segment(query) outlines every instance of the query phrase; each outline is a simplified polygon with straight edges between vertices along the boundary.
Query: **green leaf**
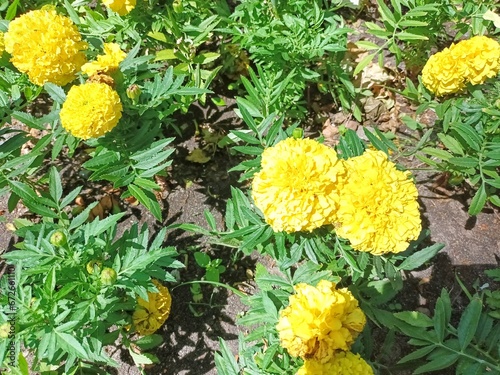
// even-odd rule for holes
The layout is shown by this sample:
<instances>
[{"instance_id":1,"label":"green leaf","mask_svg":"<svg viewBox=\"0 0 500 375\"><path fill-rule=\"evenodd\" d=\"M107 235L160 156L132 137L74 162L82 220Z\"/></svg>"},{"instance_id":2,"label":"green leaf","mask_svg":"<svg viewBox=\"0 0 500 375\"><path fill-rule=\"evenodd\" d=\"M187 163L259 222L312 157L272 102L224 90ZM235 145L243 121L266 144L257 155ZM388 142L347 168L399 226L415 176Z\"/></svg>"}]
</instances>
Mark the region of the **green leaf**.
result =
<instances>
[{"instance_id":1,"label":"green leaf","mask_svg":"<svg viewBox=\"0 0 500 375\"><path fill-rule=\"evenodd\" d=\"M370 54L366 56L357 64L357 65L353 73L354 77L355 76L361 72L373 59L375 56L375 54Z\"/></svg>"},{"instance_id":2,"label":"green leaf","mask_svg":"<svg viewBox=\"0 0 500 375\"><path fill-rule=\"evenodd\" d=\"M240 375L240 370L238 364L233 354L227 345L225 341L221 338L219 338L220 353L218 352L215 353L215 362L219 375Z\"/></svg>"},{"instance_id":3,"label":"green leaf","mask_svg":"<svg viewBox=\"0 0 500 375\"><path fill-rule=\"evenodd\" d=\"M421 327L425 328L429 327L433 327L433 322L431 318L424 314L417 311L404 311L402 312L394 313L394 316L401 320L402 320L411 325L417 327Z\"/></svg>"},{"instance_id":4,"label":"green leaf","mask_svg":"<svg viewBox=\"0 0 500 375\"><path fill-rule=\"evenodd\" d=\"M441 356L438 358L431 361L424 365L417 368L413 373L415 375L421 374L433 371L435 371L450 367L458 360L460 354L451 352L447 355Z\"/></svg>"},{"instance_id":5,"label":"green leaf","mask_svg":"<svg viewBox=\"0 0 500 375\"><path fill-rule=\"evenodd\" d=\"M397 33L396 36L398 39L406 41L411 40L428 40L429 38L425 36L408 32L399 32L401 33Z\"/></svg>"},{"instance_id":6,"label":"green leaf","mask_svg":"<svg viewBox=\"0 0 500 375\"><path fill-rule=\"evenodd\" d=\"M143 350L148 350L156 347L160 345L163 341L163 339L161 335L155 334L144 336L133 342Z\"/></svg>"},{"instance_id":7,"label":"green leaf","mask_svg":"<svg viewBox=\"0 0 500 375\"><path fill-rule=\"evenodd\" d=\"M398 364L400 364L419 359L425 356L431 352L437 346L433 345L429 345L416 350L413 352L407 355L398 361Z\"/></svg>"},{"instance_id":8,"label":"green leaf","mask_svg":"<svg viewBox=\"0 0 500 375\"><path fill-rule=\"evenodd\" d=\"M57 340L61 348L70 354L73 354L80 358L84 359L88 358L84 348L76 339L73 335L66 333L60 332L55 328L54 333L56 334Z\"/></svg>"},{"instance_id":9,"label":"green leaf","mask_svg":"<svg viewBox=\"0 0 500 375\"><path fill-rule=\"evenodd\" d=\"M461 167L470 168L474 168L478 166L479 162L477 159L470 157L452 157L448 159L448 163Z\"/></svg>"},{"instance_id":10,"label":"green leaf","mask_svg":"<svg viewBox=\"0 0 500 375\"><path fill-rule=\"evenodd\" d=\"M44 84L44 88L52 99L57 103L61 105L63 104L66 99L66 95L64 91L61 87L49 82Z\"/></svg>"},{"instance_id":11,"label":"green leaf","mask_svg":"<svg viewBox=\"0 0 500 375\"><path fill-rule=\"evenodd\" d=\"M204 210L204 215L207 222L211 230L216 231L217 229L217 227L216 220L212 213L207 209Z\"/></svg>"},{"instance_id":12,"label":"green leaf","mask_svg":"<svg viewBox=\"0 0 500 375\"><path fill-rule=\"evenodd\" d=\"M419 267L432 258L442 249L444 248L445 244L435 244L414 253L403 261L397 268L401 270L413 270Z\"/></svg>"},{"instance_id":13,"label":"green leaf","mask_svg":"<svg viewBox=\"0 0 500 375\"><path fill-rule=\"evenodd\" d=\"M464 155L464 151L462 145L455 138L450 135L447 135L443 133L438 133L437 135L440 140L444 145L447 148L455 154Z\"/></svg>"},{"instance_id":14,"label":"green leaf","mask_svg":"<svg viewBox=\"0 0 500 375\"><path fill-rule=\"evenodd\" d=\"M39 198L35 192L31 187L24 183L16 181L9 181L9 185L12 191L19 197L24 200L30 200L35 201Z\"/></svg>"},{"instance_id":15,"label":"green leaf","mask_svg":"<svg viewBox=\"0 0 500 375\"><path fill-rule=\"evenodd\" d=\"M209 265L210 261L211 261L210 256L205 253L199 252L195 252L194 255L195 260L197 264L201 267L205 268Z\"/></svg>"},{"instance_id":16,"label":"green leaf","mask_svg":"<svg viewBox=\"0 0 500 375\"><path fill-rule=\"evenodd\" d=\"M446 290L442 288L441 294L436 303L433 320L434 324L434 329L437 335L437 338L441 344L445 337L445 333L449 324L451 316L451 302L448 294Z\"/></svg>"},{"instance_id":17,"label":"green leaf","mask_svg":"<svg viewBox=\"0 0 500 375\"><path fill-rule=\"evenodd\" d=\"M63 191L60 177L59 172L58 172L56 167L52 167L50 170L49 175L49 192L54 201L54 202L58 203L62 196Z\"/></svg>"},{"instance_id":18,"label":"green leaf","mask_svg":"<svg viewBox=\"0 0 500 375\"><path fill-rule=\"evenodd\" d=\"M475 215L479 214L486 203L487 197L486 188L484 183L482 183L480 187L474 196L472 200L468 211L469 215Z\"/></svg>"},{"instance_id":19,"label":"green leaf","mask_svg":"<svg viewBox=\"0 0 500 375\"><path fill-rule=\"evenodd\" d=\"M14 0L10 6L8 8L5 17L5 19L10 21L16 17L17 10L20 0Z\"/></svg>"},{"instance_id":20,"label":"green leaf","mask_svg":"<svg viewBox=\"0 0 500 375\"><path fill-rule=\"evenodd\" d=\"M155 196L152 192L144 190L133 184L128 185L128 189L133 196L150 211L157 220L161 221L162 219L161 208Z\"/></svg>"},{"instance_id":21,"label":"green leaf","mask_svg":"<svg viewBox=\"0 0 500 375\"><path fill-rule=\"evenodd\" d=\"M482 300L475 296L462 314L457 330L458 338L462 351L464 351L470 343L475 335L478 324L481 316L482 308Z\"/></svg>"},{"instance_id":22,"label":"green leaf","mask_svg":"<svg viewBox=\"0 0 500 375\"><path fill-rule=\"evenodd\" d=\"M464 140L466 145L470 146L472 148L476 151L480 151L482 142L482 138L478 135L477 131L468 125L462 124L457 124L452 126L452 130L459 134L460 137Z\"/></svg>"}]
</instances>

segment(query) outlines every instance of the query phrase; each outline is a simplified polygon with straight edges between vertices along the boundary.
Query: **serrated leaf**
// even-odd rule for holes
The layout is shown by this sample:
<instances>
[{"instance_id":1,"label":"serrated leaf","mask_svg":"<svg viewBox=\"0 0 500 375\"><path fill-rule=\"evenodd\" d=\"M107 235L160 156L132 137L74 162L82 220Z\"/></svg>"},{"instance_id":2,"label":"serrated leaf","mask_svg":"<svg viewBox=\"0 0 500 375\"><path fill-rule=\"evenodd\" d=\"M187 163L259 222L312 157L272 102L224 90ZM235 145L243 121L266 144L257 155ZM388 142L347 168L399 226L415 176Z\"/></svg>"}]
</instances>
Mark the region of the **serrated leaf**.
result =
<instances>
[{"instance_id":1,"label":"serrated leaf","mask_svg":"<svg viewBox=\"0 0 500 375\"><path fill-rule=\"evenodd\" d=\"M143 189L133 184L128 185L128 189L133 196L150 211L157 220L161 221L162 219L161 208L155 196L152 192Z\"/></svg>"},{"instance_id":2,"label":"serrated leaf","mask_svg":"<svg viewBox=\"0 0 500 375\"><path fill-rule=\"evenodd\" d=\"M87 358L87 355L82 345L76 339L73 335L66 333L60 332L56 329L52 332L54 332L57 338L59 344L63 350L70 354L74 354L80 358Z\"/></svg>"},{"instance_id":3,"label":"serrated leaf","mask_svg":"<svg viewBox=\"0 0 500 375\"><path fill-rule=\"evenodd\" d=\"M479 297L474 297L462 314L457 330L458 338L462 352L469 345L473 338L476 332L477 327L481 316L482 306L482 301Z\"/></svg>"},{"instance_id":4,"label":"serrated leaf","mask_svg":"<svg viewBox=\"0 0 500 375\"><path fill-rule=\"evenodd\" d=\"M161 335L155 334L144 336L133 342L143 350L148 350L156 347L160 345L163 341L163 337Z\"/></svg>"},{"instance_id":5,"label":"serrated leaf","mask_svg":"<svg viewBox=\"0 0 500 375\"><path fill-rule=\"evenodd\" d=\"M61 179L58 172L56 167L52 167L50 170L49 175L49 192L51 196L56 204L61 199L63 191L62 188Z\"/></svg>"},{"instance_id":6,"label":"serrated leaf","mask_svg":"<svg viewBox=\"0 0 500 375\"><path fill-rule=\"evenodd\" d=\"M440 356L440 357L429 362L424 365L417 368L413 373L415 375L426 373L428 372L440 370L451 366L457 361L459 357L459 353L451 353L451 351L448 355L444 356Z\"/></svg>"},{"instance_id":7,"label":"serrated leaf","mask_svg":"<svg viewBox=\"0 0 500 375\"><path fill-rule=\"evenodd\" d=\"M57 103L61 105L63 104L66 99L66 95L64 91L61 87L49 82L44 84L44 88L52 99Z\"/></svg>"},{"instance_id":8,"label":"serrated leaf","mask_svg":"<svg viewBox=\"0 0 500 375\"><path fill-rule=\"evenodd\" d=\"M431 345L418 349L407 355L400 360L399 359L398 364L400 364L419 359L425 356L434 350L435 346L436 345Z\"/></svg>"},{"instance_id":9,"label":"serrated leaf","mask_svg":"<svg viewBox=\"0 0 500 375\"><path fill-rule=\"evenodd\" d=\"M366 56L357 64L357 65L353 73L354 77L355 76L361 72L366 66L368 66L375 56L375 54L370 54Z\"/></svg>"},{"instance_id":10,"label":"serrated leaf","mask_svg":"<svg viewBox=\"0 0 500 375\"><path fill-rule=\"evenodd\" d=\"M431 318L424 314L420 312L416 311L404 311L402 312L394 313L394 316L401 320L402 320L411 325L417 327L421 327L425 328L429 327L433 327L433 322Z\"/></svg>"},{"instance_id":11,"label":"serrated leaf","mask_svg":"<svg viewBox=\"0 0 500 375\"><path fill-rule=\"evenodd\" d=\"M398 267L401 270L413 270L419 267L432 258L442 249L444 248L445 244L435 244L428 247L418 251L414 253L403 261Z\"/></svg>"}]
</instances>

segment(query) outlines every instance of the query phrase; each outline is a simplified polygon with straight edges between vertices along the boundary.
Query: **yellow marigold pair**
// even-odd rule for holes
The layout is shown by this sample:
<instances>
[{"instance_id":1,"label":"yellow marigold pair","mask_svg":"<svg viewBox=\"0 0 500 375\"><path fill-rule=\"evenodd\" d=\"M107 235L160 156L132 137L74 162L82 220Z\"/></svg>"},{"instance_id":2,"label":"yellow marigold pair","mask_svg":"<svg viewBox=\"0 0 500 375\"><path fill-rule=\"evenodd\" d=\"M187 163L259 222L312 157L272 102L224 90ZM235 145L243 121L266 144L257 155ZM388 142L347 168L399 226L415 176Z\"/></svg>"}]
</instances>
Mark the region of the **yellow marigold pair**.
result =
<instances>
[{"instance_id":1,"label":"yellow marigold pair","mask_svg":"<svg viewBox=\"0 0 500 375\"><path fill-rule=\"evenodd\" d=\"M279 321L277 325L281 346L288 350L290 355L304 359L304 366L296 373L300 375L343 374L367 375L373 373L372 369L363 359L349 351L350 347L363 328L366 323L366 318L353 295L345 288L337 290L335 284L327 280L321 280L316 287L302 283L298 284L294 287L295 293L289 297L289 306L281 311Z\"/></svg>"},{"instance_id":2,"label":"yellow marigold pair","mask_svg":"<svg viewBox=\"0 0 500 375\"><path fill-rule=\"evenodd\" d=\"M470 39L462 41L431 56L422 71L422 82L430 91L439 96L455 93L462 90L467 82L475 85L483 83L489 78L496 76L500 70L500 44L494 40L485 36L476 36Z\"/></svg>"},{"instance_id":3,"label":"yellow marigold pair","mask_svg":"<svg viewBox=\"0 0 500 375\"><path fill-rule=\"evenodd\" d=\"M169 316L171 307L172 299L168 289L156 280L153 280L154 285L158 288L158 292L148 292L148 302L139 297L137 301L138 305L132 316L133 323L136 331L139 335L150 335L157 331L165 322Z\"/></svg>"},{"instance_id":4,"label":"yellow marigold pair","mask_svg":"<svg viewBox=\"0 0 500 375\"><path fill-rule=\"evenodd\" d=\"M334 225L338 235L349 240L354 249L371 252L377 255L389 252L400 252L405 250L411 241L417 238L421 230L421 224L417 198L417 190L408 172L397 171L395 164L387 160L387 156L383 151L367 150L363 155L345 160L340 160L333 149L310 139L299 139L289 138L265 150L262 155L262 170L255 175L252 186L252 196L256 206L263 212L266 222L276 231L294 232L301 231L310 231L325 225Z\"/></svg>"}]
</instances>

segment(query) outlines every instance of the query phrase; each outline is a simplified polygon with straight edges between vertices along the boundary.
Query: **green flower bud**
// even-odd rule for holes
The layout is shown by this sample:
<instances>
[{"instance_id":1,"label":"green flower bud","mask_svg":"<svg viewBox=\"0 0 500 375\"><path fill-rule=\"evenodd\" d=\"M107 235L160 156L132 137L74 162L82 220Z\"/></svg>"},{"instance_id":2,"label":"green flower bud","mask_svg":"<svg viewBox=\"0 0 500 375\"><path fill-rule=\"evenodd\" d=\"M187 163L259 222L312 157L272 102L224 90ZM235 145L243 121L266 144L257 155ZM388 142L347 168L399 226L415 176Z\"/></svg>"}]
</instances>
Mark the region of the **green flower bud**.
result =
<instances>
[{"instance_id":1,"label":"green flower bud","mask_svg":"<svg viewBox=\"0 0 500 375\"><path fill-rule=\"evenodd\" d=\"M8 322L6 322L0 325L0 339L5 339L9 337L10 330L11 324Z\"/></svg>"},{"instance_id":2,"label":"green flower bud","mask_svg":"<svg viewBox=\"0 0 500 375\"><path fill-rule=\"evenodd\" d=\"M464 180L464 177L461 175L452 175L448 180L449 185L454 186L460 185Z\"/></svg>"},{"instance_id":3,"label":"green flower bud","mask_svg":"<svg viewBox=\"0 0 500 375\"><path fill-rule=\"evenodd\" d=\"M103 285L111 285L115 283L117 279L117 274L115 270L111 268L107 267L105 267L102 271L100 275L100 279Z\"/></svg>"},{"instance_id":4,"label":"green flower bud","mask_svg":"<svg viewBox=\"0 0 500 375\"><path fill-rule=\"evenodd\" d=\"M295 139L299 139L303 138L303 135L304 133L302 128L295 128L292 133L292 137Z\"/></svg>"},{"instance_id":5,"label":"green flower bud","mask_svg":"<svg viewBox=\"0 0 500 375\"><path fill-rule=\"evenodd\" d=\"M50 238L50 242L52 245L60 247L65 245L67 242L67 238L64 232L60 231L57 231L53 233Z\"/></svg>"},{"instance_id":6,"label":"green flower bud","mask_svg":"<svg viewBox=\"0 0 500 375\"><path fill-rule=\"evenodd\" d=\"M173 3L173 9L175 13L181 13L183 11L183 7L182 0L174 0Z\"/></svg>"},{"instance_id":7,"label":"green flower bud","mask_svg":"<svg viewBox=\"0 0 500 375\"><path fill-rule=\"evenodd\" d=\"M131 99L134 104L138 104L138 100L142 92L139 86L135 84L131 84L127 89L126 92L127 97Z\"/></svg>"},{"instance_id":8,"label":"green flower bud","mask_svg":"<svg viewBox=\"0 0 500 375\"><path fill-rule=\"evenodd\" d=\"M102 268L102 261L95 259L93 259L87 263L86 268L86 269L89 274L93 274L95 269L97 269L97 272L100 272Z\"/></svg>"}]
</instances>

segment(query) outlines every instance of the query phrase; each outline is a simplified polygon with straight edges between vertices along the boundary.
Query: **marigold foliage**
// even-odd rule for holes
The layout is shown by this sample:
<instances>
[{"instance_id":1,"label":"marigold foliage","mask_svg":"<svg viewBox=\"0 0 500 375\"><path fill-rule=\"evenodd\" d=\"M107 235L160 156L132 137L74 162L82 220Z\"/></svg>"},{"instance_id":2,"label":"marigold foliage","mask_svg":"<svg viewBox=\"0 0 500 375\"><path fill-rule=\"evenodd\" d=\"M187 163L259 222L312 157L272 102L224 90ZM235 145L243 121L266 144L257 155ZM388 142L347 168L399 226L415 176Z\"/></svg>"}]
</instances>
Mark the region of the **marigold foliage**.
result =
<instances>
[{"instance_id":1,"label":"marigold foliage","mask_svg":"<svg viewBox=\"0 0 500 375\"><path fill-rule=\"evenodd\" d=\"M89 76L99 73L110 74L118 70L120 63L124 60L126 56L125 52L121 50L119 45L115 43L105 43L103 47L104 55L97 56L97 60L95 61L84 64L81 69L83 73L87 74Z\"/></svg>"},{"instance_id":2,"label":"marigold foliage","mask_svg":"<svg viewBox=\"0 0 500 375\"><path fill-rule=\"evenodd\" d=\"M411 240L417 239L421 231L421 222L419 209L417 188L410 178L410 173L397 170L395 164L389 161L385 153L378 150L367 150L363 155L346 160L347 180L344 186L337 215L336 232L339 236L348 239L355 250L370 252L375 255L379 255L390 252L396 253L406 250Z\"/></svg>"},{"instance_id":3,"label":"marigold foliage","mask_svg":"<svg viewBox=\"0 0 500 375\"><path fill-rule=\"evenodd\" d=\"M500 44L494 40L485 36L475 36L470 39L461 41L430 57L423 69L422 74L422 82L429 90L438 96L455 93L460 91L465 87L465 83L468 82L474 85L483 83L489 78L495 77L500 72Z\"/></svg>"},{"instance_id":4,"label":"marigold foliage","mask_svg":"<svg viewBox=\"0 0 500 375\"><path fill-rule=\"evenodd\" d=\"M136 0L102 0L102 3L109 8L115 12L122 16L127 14L135 8L136 4Z\"/></svg>"},{"instance_id":5,"label":"marigold foliage","mask_svg":"<svg viewBox=\"0 0 500 375\"><path fill-rule=\"evenodd\" d=\"M11 63L20 71L28 74L30 81L38 85L42 85L48 82L63 86L75 79L77 73L86 60L83 50L87 49L87 44L81 40L81 36L77 28L70 19L51 9L32 10L9 23L9 28L5 35L5 49L11 56Z\"/></svg>"},{"instance_id":6,"label":"marigold foliage","mask_svg":"<svg viewBox=\"0 0 500 375\"><path fill-rule=\"evenodd\" d=\"M325 363L315 360L305 360L304 364L295 375L373 375L374 373L372 367L362 358L360 356L349 351L337 351L333 356L331 360Z\"/></svg>"},{"instance_id":7,"label":"marigold foliage","mask_svg":"<svg viewBox=\"0 0 500 375\"><path fill-rule=\"evenodd\" d=\"M156 293L148 292L148 302L138 296L137 302L138 304L134 312L132 317L135 329L139 335L150 335L157 331L165 322L169 316L171 307L172 299L168 289L156 280L152 280L159 292Z\"/></svg>"},{"instance_id":8,"label":"marigold foliage","mask_svg":"<svg viewBox=\"0 0 500 375\"><path fill-rule=\"evenodd\" d=\"M66 100L63 104L60 114L62 126L70 133L75 136L83 139L96 138L101 136L113 129L117 124L122 115L122 105L118 94L105 83L92 82L77 86L72 86L68 93Z\"/></svg>"},{"instance_id":9,"label":"marigold foliage","mask_svg":"<svg viewBox=\"0 0 500 375\"><path fill-rule=\"evenodd\" d=\"M358 302L346 288L336 290L336 284L326 280L321 280L316 287L303 283L297 284L294 288L296 294L289 296L289 306L280 312L280 317L277 327L281 344L293 356L308 359L313 359L323 362L331 360L337 350L348 350L356 338L363 329L367 319L359 307Z\"/></svg>"},{"instance_id":10,"label":"marigold foliage","mask_svg":"<svg viewBox=\"0 0 500 375\"><path fill-rule=\"evenodd\" d=\"M299 139L289 138L265 150L262 155L262 170L255 175L252 186L252 196L256 206L263 212L266 221L276 232L283 231L290 233L300 231L311 231L326 224L333 222L339 199L338 192L344 170L342 162L338 159L334 150L311 139Z\"/></svg>"}]
</instances>

